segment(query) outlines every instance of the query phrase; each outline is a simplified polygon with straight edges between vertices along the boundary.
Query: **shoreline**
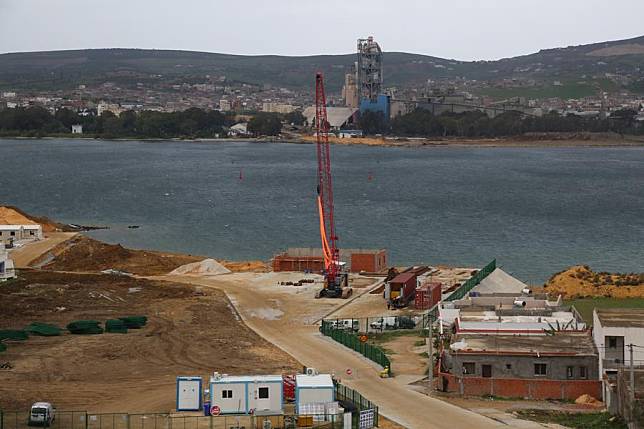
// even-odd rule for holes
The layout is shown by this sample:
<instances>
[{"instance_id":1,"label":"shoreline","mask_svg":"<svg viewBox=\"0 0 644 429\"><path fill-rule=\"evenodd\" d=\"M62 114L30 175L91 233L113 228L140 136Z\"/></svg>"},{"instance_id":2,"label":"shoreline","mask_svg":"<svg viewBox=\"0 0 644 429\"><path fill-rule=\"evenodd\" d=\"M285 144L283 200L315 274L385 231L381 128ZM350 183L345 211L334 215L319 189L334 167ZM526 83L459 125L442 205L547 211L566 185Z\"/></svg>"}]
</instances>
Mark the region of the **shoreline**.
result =
<instances>
[{"instance_id":1,"label":"shoreline","mask_svg":"<svg viewBox=\"0 0 644 429\"><path fill-rule=\"evenodd\" d=\"M535 138L528 136L523 136L503 138L475 138L471 139L459 138L425 138L381 137L345 138L329 137L329 143L335 145L381 147L418 148L450 147L461 148L621 148L644 147L644 136L629 136L620 138L616 136L596 135L591 134L586 138L575 137L569 138ZM78 137L66 136L27 137L23 136L1 136L0 140L50 140L65 139L86 141L139 142L159 143L164 142L209 143L251 143L255 144L268 143L296 144L311 145L316 143L313 136L304 136L281 138L254 137L242 138L169 138L165 139L153 138L114 138Z\"/></svg>"}]
</instances>

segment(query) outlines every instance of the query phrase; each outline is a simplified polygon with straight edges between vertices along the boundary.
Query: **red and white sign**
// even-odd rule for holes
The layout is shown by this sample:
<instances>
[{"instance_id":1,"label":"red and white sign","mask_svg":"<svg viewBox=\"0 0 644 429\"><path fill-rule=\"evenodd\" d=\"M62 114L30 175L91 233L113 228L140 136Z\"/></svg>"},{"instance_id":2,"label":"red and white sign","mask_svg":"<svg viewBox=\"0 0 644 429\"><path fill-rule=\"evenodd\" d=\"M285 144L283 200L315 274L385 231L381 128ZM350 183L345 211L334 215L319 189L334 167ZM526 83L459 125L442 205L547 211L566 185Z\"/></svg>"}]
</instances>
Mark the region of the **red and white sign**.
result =
<instances>
[{"instance_id":1,"label":"red and white sign","mask_svg":"<svg viewBox=\"0 0 644 429\"><path fill-rule=\"evenodd\" d=\"M346 374L350 376L351 374L352 376L352 371L349 367L347 370L346 368Z\"/></svg>"},{"instance_id":2,"label":"red and white sign","mask_svg":"<svg viewBox=\"0 0 644 429\"><path fill-rule=\"evenodd\" d=\"M211 415L216 416L220 415L221 411L220 407L216 405L215 405L211 407L210 411Z\"/></svg>"}]
</instances>

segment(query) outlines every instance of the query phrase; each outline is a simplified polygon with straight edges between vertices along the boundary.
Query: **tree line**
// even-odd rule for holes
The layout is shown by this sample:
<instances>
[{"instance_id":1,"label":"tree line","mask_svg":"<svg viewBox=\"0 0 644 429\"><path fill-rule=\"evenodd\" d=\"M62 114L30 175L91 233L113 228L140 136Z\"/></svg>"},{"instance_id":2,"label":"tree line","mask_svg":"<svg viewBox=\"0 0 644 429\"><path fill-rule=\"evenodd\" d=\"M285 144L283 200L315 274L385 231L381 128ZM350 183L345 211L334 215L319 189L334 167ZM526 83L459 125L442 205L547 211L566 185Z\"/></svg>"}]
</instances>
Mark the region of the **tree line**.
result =
<instances>
[{"instance_id":1,"label":"tree line","mask_svg":"<svg viewBox=\"0 0 644 429\"><path fill-rule=\"evenodd\" d=\"M38 137L54 135L70 134L72 125L79 124L83 126L83 134L105 138L212 138L225 136L225 128L236 123L234 115L225 115L218 111L195 108L174 112L143 111L139 113L132 111L121 112L118 116L108 110L99 117L94 110L83 116L70 109L62 108L52 114L45 108L38 106L23 108L17 108L0 110L0 135ZM248 122L248 129L251 134L257 136L263 135L274 136L280 134L283 121L300 125L305 120L300 112L295 112L285 115L270 113L258 113Z\"/></svg>"},{"instance_id":2,"label":"tree line","mask_svg":"<svg viewBox=\"0 0 644 429\"><path fill-rule=\"evenodd\" d=\"M447 112L437 115L425 109L417 109L412 112L387 121L381 112L366 111L361 116L359 122L365 135L384 134L414 137L500 137L515 136L527 133L560 132L615 132L623 134L644 134L644 127L636 121L637 111L630 109L624 109L616 111L606 118L594 117L584 117L572 114L562 115L553 111L540 117L524 115L515 111L508 111L491 118L483 111L471 111L460 113Z\"/></svg>"}]
</instances>

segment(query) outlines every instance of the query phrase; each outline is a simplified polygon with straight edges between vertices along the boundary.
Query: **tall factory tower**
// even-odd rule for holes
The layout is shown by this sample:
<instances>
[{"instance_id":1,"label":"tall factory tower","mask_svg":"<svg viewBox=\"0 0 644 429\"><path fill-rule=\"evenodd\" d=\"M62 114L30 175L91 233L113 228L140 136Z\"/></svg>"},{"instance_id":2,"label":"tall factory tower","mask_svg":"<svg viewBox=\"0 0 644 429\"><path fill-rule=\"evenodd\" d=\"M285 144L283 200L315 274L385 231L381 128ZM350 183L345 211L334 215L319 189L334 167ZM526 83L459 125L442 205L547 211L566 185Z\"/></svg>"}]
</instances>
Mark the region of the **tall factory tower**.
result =
<instances>
[{"instance_id":1,"label":"tall factory tower","mask_svg":"<svg viewBox=\"0 0 644 429\"><path fill-rule=\"evenodd\" d=\"M370 36L366 39L358 39L357 44L358 58L356 70L358 91L360 100L368 100L375 103L382 91L383 78L382 67L382 50L376 41Z\"/></svg>"}]
</instances>

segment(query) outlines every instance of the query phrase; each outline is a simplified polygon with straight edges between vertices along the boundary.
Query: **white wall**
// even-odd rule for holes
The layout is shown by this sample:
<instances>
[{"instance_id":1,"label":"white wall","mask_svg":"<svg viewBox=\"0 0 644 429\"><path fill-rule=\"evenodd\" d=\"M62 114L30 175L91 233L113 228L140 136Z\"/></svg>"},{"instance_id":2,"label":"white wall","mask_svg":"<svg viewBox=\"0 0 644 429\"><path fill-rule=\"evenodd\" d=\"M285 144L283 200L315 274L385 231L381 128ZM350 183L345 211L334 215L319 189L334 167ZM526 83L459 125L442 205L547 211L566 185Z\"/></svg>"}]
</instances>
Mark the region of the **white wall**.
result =
<instances>
[{"instance_id":1,"label":"white wall","mask_svg":"<svg viewBox=\"0 0 644 429\"><path fill-rule=\"evenodd\" d=\"M216 405L220 407L222 414L244 414L247 412L246 385L245 383L211 383L211 406ZM232 398L223 398L222 392L225 390L232 390Z\"/></svg>"},{"instance_id":2,"label":"white wall","mask_svg":"<svg viewBox=\"0 0 644 429\"><path fill-rule=\"evenodd\" d=\"M278 411L282 410L282 384L277 382L257 382L255 383L249 383L248 388L248 403L250 409ZM259 399L259 388L268 388L269 392L269 397L266 399Z\"/></svg>"},{"instance_id":3,"label":"white wall","mask_svg":"<svg viewBox=\"0 0 644 429\"><path fill-rule=\"evenodd\" d=\"M609 345L604 343L606 336L613 336L624 337L624 364L629 366L630 358L630 352L628 346L630 343L641 347L633 347L633 358L636 362L635 365L640 365L644 364L644 335L644 329L633 327L603 327L595 311L593 314L593 339L598 350L600 359L599 360L599 375L601 379L603 372L603 359L605 359L605 348Z\"/></svg>"},{"instance_id":4,"label":"white wall","mask_svg":"<svg viewBox=\"0 0 644 429\"><path fill-rule=\"evenodd\" d=\"M316 403L328 403L334 401L334 392L333 388L314 388L299 387L297 390L297 398L298 406L303 404Z\"/></svg>"}]
</instances>

